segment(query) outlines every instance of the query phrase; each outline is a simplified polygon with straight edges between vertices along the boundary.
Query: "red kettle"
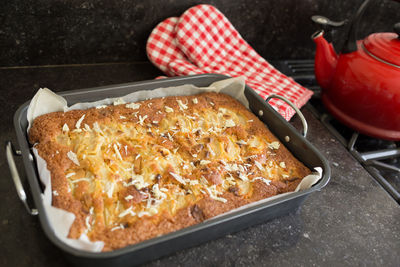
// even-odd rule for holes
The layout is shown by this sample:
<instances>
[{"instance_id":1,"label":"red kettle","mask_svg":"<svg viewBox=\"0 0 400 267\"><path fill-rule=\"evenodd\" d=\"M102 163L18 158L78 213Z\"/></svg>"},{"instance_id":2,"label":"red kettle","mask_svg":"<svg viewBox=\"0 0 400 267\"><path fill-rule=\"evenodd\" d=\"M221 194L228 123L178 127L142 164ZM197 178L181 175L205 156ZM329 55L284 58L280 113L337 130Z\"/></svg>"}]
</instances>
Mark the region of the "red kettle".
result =
<instances>
[{"instance_id":1,"label":"red kettle","mask_svg":"<svg viewBox=\"0 0 400 267\"><path fill-rule=\"evenodd\" d=\"M315 73L317 81L322 88L321 95L322 101L329 112L340 121L346 125L366 135L389 140L400 140L400 23L395 24L394 29L395 33L374 33L362 40L356 40L356 34L360 18L371 1L366 0L360 7L351 24L348 37L340 54L336 54L332 44L324 38L324 30L318 31L311 36L316 45L315 66ZM322 16L313 16L311 20L326 27L341 26L345 22L334 22Z\"/></svg>"}]
</instances>

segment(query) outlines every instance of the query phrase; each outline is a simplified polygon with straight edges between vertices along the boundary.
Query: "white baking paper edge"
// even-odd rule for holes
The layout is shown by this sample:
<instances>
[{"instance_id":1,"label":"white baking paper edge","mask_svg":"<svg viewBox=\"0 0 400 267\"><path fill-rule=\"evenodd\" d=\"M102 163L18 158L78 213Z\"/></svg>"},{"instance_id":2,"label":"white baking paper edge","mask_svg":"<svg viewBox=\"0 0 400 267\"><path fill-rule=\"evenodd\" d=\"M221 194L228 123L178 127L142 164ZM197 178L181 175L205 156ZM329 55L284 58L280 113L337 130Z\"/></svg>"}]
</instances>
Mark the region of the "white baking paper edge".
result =
<instances>
[{"instance_id":1,"label":"white baking paper edge","mask_svg":"<svg viewBox=\"0 0 400 267\"><path fill-rule=\"evenodd\" d=\"M68 107L67 102L64 98L54 93L47 88L39 89L31 101L27 112L28 130L29 131L31 124L36 117L48 113L59 111L66 111L78 109L86 109L102 105L109 105L121 100L127 103L139 101L152 98L157 98L171 96L193 95L209 91L224 93L229 95L241 102L245 107L249 108L249 103L244 94L245 85L245 81L243 77L235 77L215 82L208 87L197 87L189 84L180 86L139 91L127 95L122 97L110 98L94 102L78 103ZM47 168L46 162L38 155L37 150L33 147L33 152L37 160L37 164L40 178L45 187L45 191L42 195L43 203L46 214L50 224L56 236L62 241L74 248L86 251L95 252L101 252L104 245L102 241L91 242L86 234L82 234L79 239L73 239L67 238L70 228L75 218L74 214L52 206L52 197L50 173ZM322 177L322 169L318 167L315 172L305 177L295 190L295 192L307 189L319 181ZM212 218L211 219L254 206L263 203L268 202L283 196L294 193L294 192L289 192L255 202Z\"/></svg>"}]
</instances>

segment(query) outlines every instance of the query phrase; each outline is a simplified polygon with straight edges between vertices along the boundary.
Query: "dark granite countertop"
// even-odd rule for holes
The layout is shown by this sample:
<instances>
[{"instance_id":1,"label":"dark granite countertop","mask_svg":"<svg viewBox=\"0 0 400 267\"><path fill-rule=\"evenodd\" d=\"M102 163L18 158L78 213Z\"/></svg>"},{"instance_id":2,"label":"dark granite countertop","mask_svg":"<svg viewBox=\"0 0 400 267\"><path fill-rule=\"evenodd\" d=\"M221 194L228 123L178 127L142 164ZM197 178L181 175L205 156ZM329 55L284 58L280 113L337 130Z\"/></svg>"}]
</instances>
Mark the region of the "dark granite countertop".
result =
<instances>
[{"instance_id":1,"label":"dark granite countertop","mask_svg":"<svg viewBox=\"0 0 400 267\"><path fill-rule=\"evenodd\" d=\"M373 179L322 125L306 107L302 109L310 127L308 138L332 164L332 177L330 182L322 191L311 194L299 209L281 217L193 248L187 249L147 264L147 266L236 266L291 266L295 265L304 266L398 266L400 262L400 207ZM19 68L0 68L0 121L1 129L0 138L3 145L7 139L16 142L12 120L13 114L20 105L31 98L39 87L48 87L55 91L59 91L149 79L153 78L162 73L148 63L132 63L128 64L82 65L57 67ZM0 250L3 255L0 259L0 266L68 266L60 251L45 237L37 218L28 215L18 198L6 163L4 149L0 154L0 170L3 174L0 184L0 212L1 216L0 229ZM19 159L16 166L23 175L23 167ZM300 125L299 121L295 118L293 124ZM26 181L23 185L28 188Z\"/></svg>"}]
</instances>

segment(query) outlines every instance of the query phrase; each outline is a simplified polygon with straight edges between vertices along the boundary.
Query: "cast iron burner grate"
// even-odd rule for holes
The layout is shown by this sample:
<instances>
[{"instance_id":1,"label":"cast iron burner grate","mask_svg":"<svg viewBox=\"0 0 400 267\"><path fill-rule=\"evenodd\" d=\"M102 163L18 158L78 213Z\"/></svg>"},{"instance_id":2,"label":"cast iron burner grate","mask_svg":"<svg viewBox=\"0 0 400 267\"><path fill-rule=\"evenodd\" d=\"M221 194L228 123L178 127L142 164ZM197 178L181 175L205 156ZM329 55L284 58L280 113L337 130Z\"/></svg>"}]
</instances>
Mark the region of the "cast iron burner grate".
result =
<instances>
[{"instance_id":1,"label":"cast iron burner grate","mask_svg":"<svg viewBox=\"0 0 400 267\"><path fill-rule=\"evenodd\" d=\"M327 128L337 139L342 145L346 147L349 151L377 181L400 205L400 142L389 141L375 138L364 135L357 132L344 125L330 115L321 103L320 94L320 88L317 83L314 74L314 65L312 60L288 60L284 61L273 62L272 64L285 74L291 77L304 86L314 91L314 95L307 105L307 106L314 114Z\"/></svg>"}]
</instances>

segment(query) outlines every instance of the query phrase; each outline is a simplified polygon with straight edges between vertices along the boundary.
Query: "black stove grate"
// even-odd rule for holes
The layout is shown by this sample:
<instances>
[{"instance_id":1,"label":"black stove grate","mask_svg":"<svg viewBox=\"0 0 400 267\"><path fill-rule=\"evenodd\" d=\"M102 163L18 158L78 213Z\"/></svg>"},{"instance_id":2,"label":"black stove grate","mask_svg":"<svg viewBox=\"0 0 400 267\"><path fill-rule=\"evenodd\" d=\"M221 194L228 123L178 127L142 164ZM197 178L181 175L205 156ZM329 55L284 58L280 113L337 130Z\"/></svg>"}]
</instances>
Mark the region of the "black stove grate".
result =
<instances>
[{"instance_id":1,"label":"black stove grate","mask_svg":"<svg viewBox=\"0 0 400 267\"><path fill-rule=\"evenodd\" d=\"M400 142L388 141L367 136L359 133L344 125L327 113L320 99L320 88L317 83L314 74L314 65L312 60L288 60L286 61L272 62L272 64L285 74L291 77L299 83L313 91L314 95L307 105L314 114L327 128L337 139L342 145L346 147L349 151L377 181L400 205Z\"/></svg>"}]
</instances>

